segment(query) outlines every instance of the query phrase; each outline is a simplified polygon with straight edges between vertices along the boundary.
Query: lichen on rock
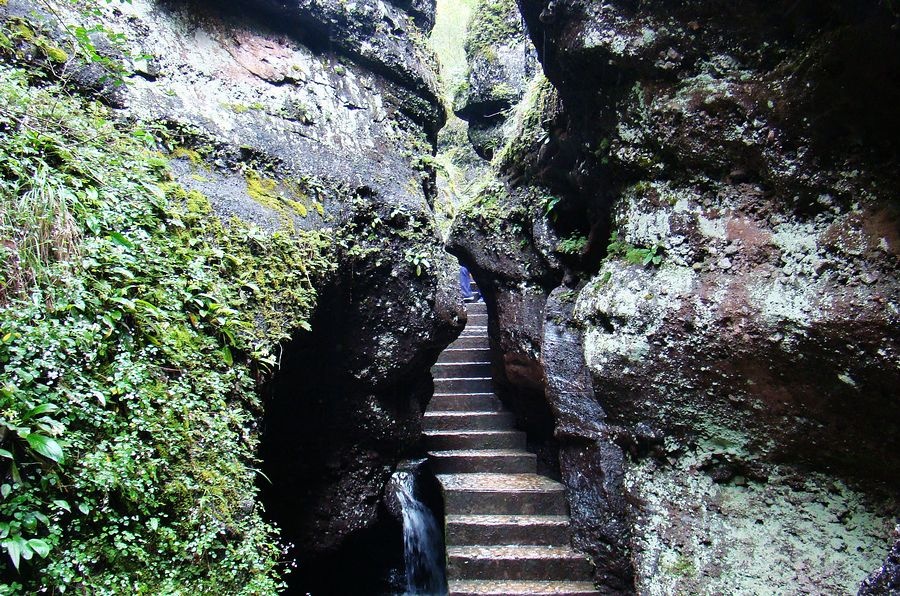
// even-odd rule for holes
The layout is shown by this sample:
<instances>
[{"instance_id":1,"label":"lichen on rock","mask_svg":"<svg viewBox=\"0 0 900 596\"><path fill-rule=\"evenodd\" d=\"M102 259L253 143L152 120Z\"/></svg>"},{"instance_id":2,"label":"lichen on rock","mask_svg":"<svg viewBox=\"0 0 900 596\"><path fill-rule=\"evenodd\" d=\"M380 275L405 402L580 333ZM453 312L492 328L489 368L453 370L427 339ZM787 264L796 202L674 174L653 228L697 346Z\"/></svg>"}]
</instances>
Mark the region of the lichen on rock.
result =
<instances>
[{"instance_id":1,"label":"lichen on rock","mask_svg":"<svg viewBox=\"0 0 900 596\"><path fill-rule=\"evenodd\" d=\"M552 410L562 479L569 479L576 541L593 546L600 584L612 592L634 584L641 592L794 589L793 580L826 591L853 590L885 549L896 504L884 498L896 475L897 362L896 211L892 172L896 165L896 115L888 112L899 91L885 68L868 63L877 56L897 55L896 15L877 2L778 5L701 3L666 11L644 4L525 0L519 4L548 81L522 105L519 130L495 163L507 203L492 212L483 200L464 210L451 235L451 249L473 265L487 294L495 341L511 391L530 394L529 401L507 399L520 418ZM736 553L727 566L710 567L716 547L696 541L702 534L721 536L721 544L744 539L721 531L724 526L758 528L758 538L809 523L836 542L828 570L812 555L823 545L814 539L772 540L786 551L802 552L806 571L777 556L747 570ZM783 496L799 491L798 476L811 497L832 503L828 486L839 486L865 523L841 530L791 497L779 505L779 520L756 523L756 505L734 497L740 490ZM563 366L543 343L565 328L581 345L592 388L573 397L540 376ZM643 516L651 495L655 511L676 511L691 518L692 530L663 549L656 534L670 531ZM628 500L629 523L617 528L590 523L590 511L611 512L618 497ZM666 492L684 490L681 497L712 513L694 516L667 502ZM557 267L533 261L548 234L556 248ZM621 494L609 493L607 473L629 481ZM838 89L828 73L843 72L857 87ZM547 296L542 335L530 316ZM865 88L869 113L861 114L850 97ZM723 495L737 499L727 515L715 513ZM594 423L573 426L571 412L580 408ZM522 346L502 339L520 336L524 327L535 340ZM574 313L564 317L559 308L563 294L574 301ZM733 489L719 484L752 472L753 478ZM855 553L844 555L838 537L859 543ZM517 203L535 189L547 200ZM699 465L701 486L684 487ZM606 499L582 499L589 488ZM590 445L581 458L572 445ZM515 221L516 233L498 233Z\"/></svg>"}]
</instances>

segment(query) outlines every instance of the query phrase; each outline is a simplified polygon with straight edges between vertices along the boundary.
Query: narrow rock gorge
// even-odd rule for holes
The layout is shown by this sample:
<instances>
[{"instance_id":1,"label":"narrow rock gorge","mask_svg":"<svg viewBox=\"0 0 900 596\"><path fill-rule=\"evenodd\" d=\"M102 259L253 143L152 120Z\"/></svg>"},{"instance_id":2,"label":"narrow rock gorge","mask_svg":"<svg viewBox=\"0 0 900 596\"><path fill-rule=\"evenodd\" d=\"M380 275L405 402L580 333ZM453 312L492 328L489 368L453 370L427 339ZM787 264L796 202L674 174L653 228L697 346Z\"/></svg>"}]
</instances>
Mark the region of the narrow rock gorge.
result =
<instances>
[{"instance_id":1,"label":"narrow rock gorge","mask_svg":"<svg viewBox=\"0 0 900 596\"><path fill-rule=\"evenodd\" d=\"M0 593L429 594L406 580L401 505L419 494L441 520L444 505L431 472L459 463L491 470L462 452L427 458L426 423L457 424L445 409L484 414L465 394L501 417L516 451L505 455L517 473L543 476L559 526L547 530L575 573L574 588L608 594L892 594L900 591L900 394L900 202L900 6L891 0L763 1L513 0L129 0L0 0L0 547ZM451 571L479 565L464 536L471 519L447 521ZM470 322L460 293L459 263L469 268L487 305ZM478 355L475 369L440 354L456 340ZM469 514L470 500L447 490L450 512ZM423 484L397 498L397 472ZM444 375L477 369L477 384Z\"/></svg>"}]
</instances>

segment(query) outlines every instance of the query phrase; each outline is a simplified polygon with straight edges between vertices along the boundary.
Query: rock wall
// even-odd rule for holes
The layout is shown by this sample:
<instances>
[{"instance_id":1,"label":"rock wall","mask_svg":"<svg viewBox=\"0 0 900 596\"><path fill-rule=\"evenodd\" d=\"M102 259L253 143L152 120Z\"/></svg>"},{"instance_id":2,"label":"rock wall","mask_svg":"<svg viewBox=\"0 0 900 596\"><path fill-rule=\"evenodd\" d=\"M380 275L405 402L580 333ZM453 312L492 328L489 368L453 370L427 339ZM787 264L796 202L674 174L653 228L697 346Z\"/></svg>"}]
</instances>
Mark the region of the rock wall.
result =
<instances>
[{"instance_id":1,"label":"rock wall","mask_svg":"<svg viewBox=\"0 0 900 596\"><path fill-rule=\"evenodd\" d=\"M898 465L898 304L897 116L899 39L894 9L879 2L659 3L522 0L519 4L550 84L534 90L519 118L519 132L496 160L503 180L492 195L478 197L454 227L450 247L473 267L488 296L492 336L501 353L498 374L513 394L531 397L508 400L524 419L542 418L551 410L562 478L568 485L578 541L598 562L598 579L608 592L654 593L783 590L854 591L890 549ZM571 346L580 344L583 370Z\"/></svg>"},{"instance_id":2,"label":"rock wall","mask_svg":"<svg viewBox=\"0 0 900 596\"><path fill-rule=\"evenodd\" d=\"M465 82L454 94L454 112L469 123L468 138L480 157L490 160L503 145L509 133L505 130L511 110L523 97L529 81L536 72L537 60L533 46L528 42L516 3L512 0L480 0L476 6L465 47L469 68Z\"/></svg>"},{"instance_id":3,"label":"rock wall","mask_svg":"<svg viewBox=\"0 0 900 596\"><path fill-rule=\"evenodd\" d=\"M93 36L100 53L124 64L125 86L112 83L101 61L85 65L72 53L51 66L51 75L69 81L76 90L97 95L116 108L123 120L161 129L170 141L166 156L183 187L203 193L223 222L235 217L258 225L266 235L301 228L334 230L339 272L322 288L312 331L284 348L281 371L271 385L267 415L262 423L264 468L273 484L267 485L269 510L304 563L299 574L314 583L316 557L337 551L349 538L374 525L383 512L380 495L393 467L418 441L423 407L431 393L429 366L463 326L465 314L455 288L455 274L436 234L432 210L434 175L425 164L445 119L434 72L434 60L423 41L434 20L434 2L411 0L393 2L316 0L289 3L263 0L232 3L137 0L100 6L97 14L82 13L71 3L60 3L52 15L41 2L14 0L0 4L0 19L23 19L41 26L65 49L73 40L62 31L62 24L100 24L125 36L114 44L101 33ZM39 51L22 54L36 64L43 61Z\"/></svg>"}]
</instances>

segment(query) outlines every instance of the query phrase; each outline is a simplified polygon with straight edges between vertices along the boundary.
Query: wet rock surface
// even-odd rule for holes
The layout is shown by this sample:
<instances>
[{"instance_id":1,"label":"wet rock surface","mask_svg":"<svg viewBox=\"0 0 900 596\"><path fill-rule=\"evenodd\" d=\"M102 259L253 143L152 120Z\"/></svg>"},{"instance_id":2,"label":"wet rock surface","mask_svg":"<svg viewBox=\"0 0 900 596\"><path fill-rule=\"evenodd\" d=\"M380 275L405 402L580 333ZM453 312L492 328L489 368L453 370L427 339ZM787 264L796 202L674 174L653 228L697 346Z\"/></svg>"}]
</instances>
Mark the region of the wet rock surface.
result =
<instances>
[{"instance_id":1,"label":"wet rock surface","mask_svg":"<svg viewBox=\"0 0 900 596\"><path fill-rule=\"evenodd\" d=\"M623 488L624 450L615 439L622 430L607 424L607 417L594 393L590 375L585 365L582 347L583 338L573 318L575 290L561 285L552 292L547 301L542 352L546 384L546 397L553 411L555 422L555 435L559 448L559 463L564 484L568 487L568 498L575 531L574 540L576 547L591 555L597 564L601 583L607 593L629 592L634 581L631 563L626 555L631 534L627 521L627 505Z\"/></svg>"},{"instance_id":2,"label":"wet rock surface","mask_svg":"<svg viewBox=\"0 0 900 596\"><path fill-rule=\"evenodd\" d=\"M854 591L890 548L898 465L898 305L897 114L890 108L899 96L897 15L880 3L703 3L651 6L639 3L525 0L520 5L550 84L538 92L498 163L508 197L542 196L531 206L513 199L491 215L476 201L451 236L451 248L484 277L495 344L509 392L531 395L528 401L509 401L519 416L552 408L561 469L574 511L628 511L629 520L618 527L583 516L575 538L595 547L599 582L611 593L629 585L629 563L639 593L808 588L823 591ZM588 380L567 391L557 379L575 377L570 342L581 345ZM494 223L489 239L473 240L479 216ZM774 545L769 555L754 555L763 536ZM575 305L571 318L559 310L563 294ZM834 495L850 504L833 519ZM685 519L684 530L666 526L666 519ZM547 313L535 326L525 312ZM565 339L570 325L583 339Z\"/></svg>"},{"instance_id":3,"label":"wet rock surface","mask_svg":"<svg viewBox=\"0 0 900 596\"><path fill-rule=\"evenodd\" d=\"M530 438L541 443L552 435L552 415L543 395L543 371L539 359L543 333L544 308L549 291L559 283L560 275L557 262L552 255L532 243L520 241L523 236L533 238L541 234L541 230L524 228L532 225L527 215L537 199L524 193L511 195L506 186L498 182L484 189L473 206L459 213L453 225L447 245L448 249L469 267L485 299L492 323L488 328L492 348L499 358L495 360L495 386L502 400L511 404L520 427L528 431ZM509 217L501 221L497 216L502 213ZM534 450L541 451L540 445L532 445Z\"/></svg>"},{"instance_id":4,"label":"wet rock surface","mask_svg":"<svg viewBox=\"0 0 900 596\"><path fill-rule=\"evenodd\" d=\"M889 594L900 591L900 525L894 530L894 536L897 540L891 550L882 567L873 572L864 582L859 591L859 595L869 596L873 596L881 594Z\"/></svg>"}]
</instances>

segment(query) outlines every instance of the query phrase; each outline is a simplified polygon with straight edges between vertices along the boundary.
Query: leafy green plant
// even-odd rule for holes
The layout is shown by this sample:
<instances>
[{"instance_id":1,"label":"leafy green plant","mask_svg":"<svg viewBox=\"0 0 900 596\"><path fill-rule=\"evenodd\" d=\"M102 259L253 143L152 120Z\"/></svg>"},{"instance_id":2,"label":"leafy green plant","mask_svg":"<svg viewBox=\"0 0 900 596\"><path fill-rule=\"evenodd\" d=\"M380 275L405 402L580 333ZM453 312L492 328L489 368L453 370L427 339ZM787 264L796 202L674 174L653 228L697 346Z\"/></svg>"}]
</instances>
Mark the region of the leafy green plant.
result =
<instances>
[{"instance_id":1,"label":"leafy green plant","mask_svg":"<svg viewBox=\"0 0 900 596\"><path fill-rule=\"evenodd\" d=\"M559 242L556 247L556 252L567 255L577 255L583 253L587 246L588 240L586 236L575 234Z\"/></svg>"},{"instance_id":2,"label":"leafy green plant","mask_svg":"<svg viewBox=\"0 0 900 596\"><path fill-rule=\"evenodd\" d=\"M104 69L105 74L102 80L118 85L124 84L126 78L130 73L125 64L106 53L101 52L93 40L95 36L103 36L119 54L133 61L147 61L151 56L132 54L126 46L124 34L112 30L101 24L86 26L81 24L71 25L63 19L49 0L38 0L39 4L48 12L56 23L68 36L73 43L74 53L87 63L97 65ZM99 0L67 0L73 5L81 9L85 19L100 15L98 4ZM63 63L68 60L68 56L62 49L52 45L49 50L44 48L45 53L52 62ZM102 0L106 4L131 4L131 0ZM38 40L47 40L49 38L42 37Z\"/></svg>"},{"instance_id":3,"label":"leafy green plant","mask_svg":"<svg viewBox=\"0 0 900 596\"><path fill-rule=\"evenodd\" d=\"M596 147L598 148L594 151L594 155L602 165L607 165L609 162L609 155L611 144L610 138L602 138Z\"/></svg>"},{"instance_id":4,"label":"leafy green plant","mask_svg":"<svg viewBox=\"0 0 900 596\"><path fill-rule=\"evenodd\" d=\"M650 248L637 247L620 239L618 231L613 231L607 249L609 257L617 257L622 258L631 264L647 266L658 266L663 262L662 245L655 245Z\"/></svg>"},{"instance_id":5,"label":"leafy green plant","mask_svg":"<svg viewBox=\"0 0 900 596\"><path fill-rule=\"evenodd\" d=\"M409 248L405 253L405 261L414 267L417 276L420 276L431 267L431 257L427 251L415 248Z\"/></svg>"},{"instance_id":6,"label":"leafy green plant","mask_svg":"<svg viewBox=\"0 0 900 596\"><path fill-rule=\"evenodd\" d=\"M541 207L545 217L551 217L551 215L555 222L557 214L554 211L557 206L562 201L561 197L549 194L547 194L542 197L541 203Z\"/></svg>"},{"instance_id":7,"label":"leafy green plant","mask_svg":"<svg viewBox=\"0 0 900 596\"><path fill-rule=\"evenodd\" d=\"M0 545L9 563L0 567L0 593L70 592L99 594L276 593L282 586L279 561L283 553L275 528L264 521L256 495L256 421L262 409L257 388L277 365L277 346L305 328L316 298L315 282L334 268L329 234L293 231L265 233L236 219L222 224L205 196L174 183L158 147L171 144L164 128L115 124L108 109L51 85L32 85L29 72L0 65L0 318Z\"/></svg>"}]
</instances>

